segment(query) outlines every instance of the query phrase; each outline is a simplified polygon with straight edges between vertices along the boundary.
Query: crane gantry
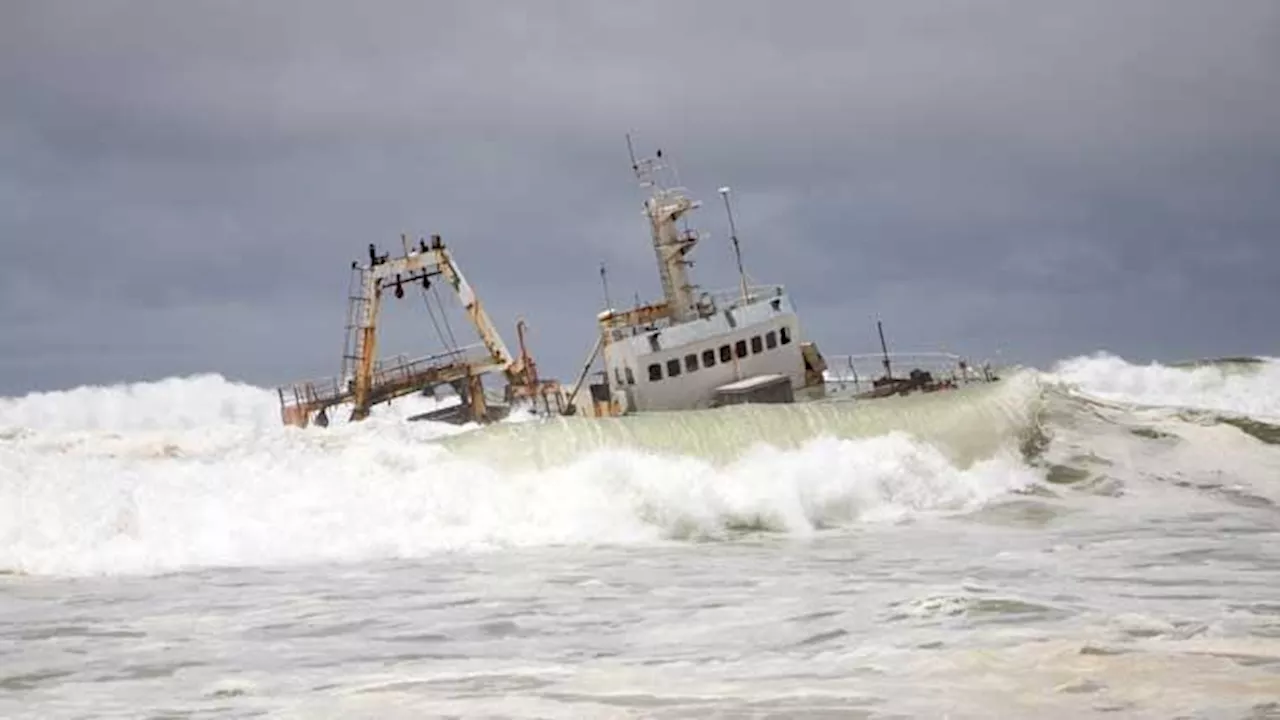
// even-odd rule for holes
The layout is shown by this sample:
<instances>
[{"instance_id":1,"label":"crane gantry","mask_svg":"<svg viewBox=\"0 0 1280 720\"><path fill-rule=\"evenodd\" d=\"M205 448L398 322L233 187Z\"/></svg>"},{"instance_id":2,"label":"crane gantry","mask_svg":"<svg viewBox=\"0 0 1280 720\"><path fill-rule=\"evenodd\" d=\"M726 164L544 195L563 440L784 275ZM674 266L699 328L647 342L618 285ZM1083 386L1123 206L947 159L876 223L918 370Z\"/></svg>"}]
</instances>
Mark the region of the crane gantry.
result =
<instances>
[{"instance_id":1,"label":"crane gantry","mask_svg":"<svg viewBox=\"0 0 1280 720\"><path fill-rule=\"evenodd\" d=\"M376 246L370 243L368 264L353 263L342 368L338 377L320 381L308 381L278 388L283 423L304 428L312 422L327 426L329 408L349 403L353 422L367 418L373 405L446 383L458 388L466 408L466 419L484 422L490 419L482 382L484 374L502 373L507 383L507 401L522 398L562 407L558 382L538 380L535 366L524 344L524 322L519 323L520 355L513 356L439 235L433 235L429 246L423 239L413 248L402 235L403 255L378 254ZM420 283L424 293L438 277L456 294L481 341L466 347L449 346L445 352L412 359L400 355L384 362L376 360L379 317L384 291L391 289L397 298L404 298L405 288Z\"/></svg>"}]
</instances>

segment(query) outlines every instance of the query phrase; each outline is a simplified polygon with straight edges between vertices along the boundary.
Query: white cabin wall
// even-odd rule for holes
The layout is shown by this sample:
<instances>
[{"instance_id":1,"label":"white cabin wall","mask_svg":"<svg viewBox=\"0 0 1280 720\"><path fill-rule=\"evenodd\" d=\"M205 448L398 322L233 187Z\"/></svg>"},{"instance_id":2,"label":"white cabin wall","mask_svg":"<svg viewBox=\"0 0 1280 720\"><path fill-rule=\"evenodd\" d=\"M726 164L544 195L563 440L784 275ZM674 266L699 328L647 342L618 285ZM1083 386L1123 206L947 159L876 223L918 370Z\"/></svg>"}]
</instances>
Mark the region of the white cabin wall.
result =
<instances>
[{"instance_id":1,"label":"white cabin wall","mask_svg":"<svg viewBox=\"0 0 1280 720\"><path fill-rule=\"evenodd\" d=\"M738 328L731 332L712 336L690 344L657 352L631 356L635 363L636 385L630 389L637 410L644 411L674 410L708 406L719 386L742 379L763 374L781 374L790 377L793 387L801 387L804 381L803 364L796 318L792 315L782 315L765 322ZM733 357L727 364L719 361L719 348L727 343L731 348L740 340L747 342L749 354L751 337L759 335L763 339L769 331L779 332L783 325L790 328L792 342L741 358ZM684 356L695 352L699 357L699 369L692 372L685 371ZM717 363L711 368L702 367L702 352L708 348L716 353ZM648 365L656 362L662 366L662 380L649 381ZM681 364L681 374L673 379L667 373L667 362L677 358Z\"/></svg>"},{"instance_id":2,"label":"white cabin wall","mask_svg":"<svg viewBox=\"0 0 1280 720\"><path fill-rule=\"evenodd\" d=\"M703 318L663 328L644 331L634 327L631 335L614 339L604 350L604 364L608 384L615 398L625 399L629 409L636 411L675 410L704 407L710 404L718 387L741 379L764 374L781 374L790 378L793 388L801 389L805 381L802 349L803 333L789 298L779 287L777 294L745 305L736 305ZM758 334L763 340L768 331L779 332L782 326L789 327L791 342L750 354L750 339ZM748 355L742 358L732 357L726 364L719 361L719 348L726 344L732 346L740 340L748 341ZM685 369L684 358L691 353L697 353L699 369L690 373ZM716 352L716 364L710 368L702 366L702 354L708 348ZM662 380L650 381L648 368L654 361L662 365ZM681 374L674 378L668 377L667 362L677 358L681 364ZM650 338L658 333L659 351L653 351ZM631 370L633 384L626 375L626 368Z\"/></svg>"}]
</instances>

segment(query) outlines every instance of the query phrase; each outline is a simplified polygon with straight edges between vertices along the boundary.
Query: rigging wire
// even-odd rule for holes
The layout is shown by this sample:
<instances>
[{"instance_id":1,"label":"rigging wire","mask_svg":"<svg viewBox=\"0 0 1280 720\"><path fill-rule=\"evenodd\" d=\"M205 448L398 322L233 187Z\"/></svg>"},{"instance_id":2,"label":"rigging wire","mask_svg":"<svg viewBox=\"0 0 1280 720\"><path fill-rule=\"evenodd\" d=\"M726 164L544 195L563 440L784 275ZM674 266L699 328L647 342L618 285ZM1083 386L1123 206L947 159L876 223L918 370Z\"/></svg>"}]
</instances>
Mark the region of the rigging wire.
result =
<instances>
[{"instance_id":1,"label":"rigging wire","mask_svg":"<svg viewBox=\"0 0 1280 720\"><path fill-rule=\"evenodd\" d=\"M436 333L438 339L449 353L456 353L456 347L450 346L443 333L438 322L425 288L420 287L421 296ZM441 315L444 316L444 310L441 306Z\"/></svg>"},{"instance_id":2,"label":"rigging wire","mask_svg":"<svg viewBox=\"0 0 1280 720\"><path fill-rule=\"evenodd\" d=\"M457 352L457 342L446 313L444 311L443 304L438 293L438 287L433 284L431 289L441 310L441 316L443 320L451 342L451 351ZM425 289L424 296L425 298Z\"/></svg>"}]
</instances>

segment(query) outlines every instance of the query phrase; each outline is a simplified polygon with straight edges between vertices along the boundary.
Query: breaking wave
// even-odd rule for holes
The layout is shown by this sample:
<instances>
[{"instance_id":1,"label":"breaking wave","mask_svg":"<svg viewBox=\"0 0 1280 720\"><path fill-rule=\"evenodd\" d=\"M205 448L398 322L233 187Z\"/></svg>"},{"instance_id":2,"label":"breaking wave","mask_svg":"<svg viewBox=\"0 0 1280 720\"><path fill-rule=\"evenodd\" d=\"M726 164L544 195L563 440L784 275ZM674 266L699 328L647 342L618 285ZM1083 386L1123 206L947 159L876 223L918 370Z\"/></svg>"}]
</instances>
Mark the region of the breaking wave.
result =
<instances>
[{"instance_id":1,"label":"breaking wave","mask_svg":"<svg viewBox=\"0 0 1280 720\"><path fill-rule=\"evenodd\" d=\"M210 375L0 399L0 572L67 575L151 573L203 567L352 561L522 546L656 543L726 537L747 531L803 534L851 524L972 511L1034 486L1053 493L1074 476L1078 487L1144 476L1122 466L1138 457L1165 476L1216 478L1223 446L1239 449L1239 477L1267 474L1280 465L1274 446L1253 441L1242 417L1262 428L1280 413L1280 378L1275 361L1209 363L1189 367L1139 366L1101 355L1064 361L1050 373L1015 372L996 385L864 403L832 402L786 406L751 406L603 420L571 418L470 428L400 420L432 404L425 398L381 408L367 422L302 430L280 427L275 393ZM1170 413L1140 418L1123 409L1133 405L1202 409L1232 414L1243 435L1222 422L1207 428ZM1105 421L1088 419L1096 399L1115 409ZM1280 495L1260 485L1246 499L1256 503Z\"/></svg>"},{"instance_id":2,"label":"breaking wave","mask_svg":"<svg viewBox=\"0 0 1280 720\"><path fill-rule=\"evenodd\" d=\"M266 427L280 423L276 395L268 390L228 380L215 373L188 377L108 386L85 386L67 390L33 393L21 398L0 398L0 431L23 429L47 431L100 431L117 433L142 430L187 430L226 424Z\"/></svg>"},{"instance_id":3,"label":"breaking wave","mask_svg":"<svg viewBox=\"0 0 1280 720\"><path fill-rule=\"evenodd\" d=\"M1077 391L1098 399L1139 405L1183 408L1225 413L1236 416L1247 416L1257 420L1280 422L1280 360L1269 358L1229 358L1171 366L1152 363L1145 365L1130 364L1118 356L1102 353L1064 361L1053 368L1052 377Z\"/></svg>"},{"instance_id":4,"label":"breaking wave","mask_svg":"<svg viewBox=\"0 0 1280 720\"><path fill-rule=\"evenodd\" d=\"M12 472L4 481L5 507L21 507L25 517L4 518L0 567L34 573L154 572L193 566L262 564L414 557L437 551L556 544L610 544L721 536L738 528L807 533L824 526L922 512L964 508L1033 479L1012 459L997 459L960 471L939 453L900 434L861 441L816 440L793 452L759 447L720 469L690 457L659 457L627 450L594 452L547 471L504 472L478 462L462 460L429 443L401 444L366 439L342 443L310 442L290 447L264 445L219 449L215 457L187 456L180 449L154 457L74 459L21 469L41 472L25 483Z\"/></svg>"},{"instance_id":5,"label":"breaking wave","mask_svg":"<svg viewBox=\"0 0 1280 720\"><path fill-rule=\"evenodd\" d=\"M1037 421L1042 399L1039 380L1033 373L1022 372L1000 384L970 387L951 393L919 394L871 402L835 401L781 405L751 405L671 413L654 413L605 419L563 418L544 423L501 425L483 433L470 433L450 438L442 443L461 456L487 460L509 468L532 467L547 468L590 452L626 448L654 454L696 457L714 464L732 463L759 443L786 450L797 450L815 438L856 439L876 437L894 431L905 433L939 452L957 467L965 467L1002 449L1016 447Z\"/></svg>"},{"instance_id":6,"label":"breaking wave","mask_svg":"<svg viewBox=\"0 0 1280 720\"><path fill-rule=\"evenodd\" d=\"M804 534L832 526L967 509L1038 479L1017 455L1018 436L1038 395L1033 378L950 405L940 399L905 398L868 410L837 404L784 408L747 408L601 422L582 419L513 423L475 430L425 422L405 423L386 411L364 423L303 430L280 427L274 393L210 376L42 394L0 402L0 571L43 574L151 573L198 567L412 558L435 552L562 544L582 545L669 542L756 530Z\"/></svg>"}]
</instances>

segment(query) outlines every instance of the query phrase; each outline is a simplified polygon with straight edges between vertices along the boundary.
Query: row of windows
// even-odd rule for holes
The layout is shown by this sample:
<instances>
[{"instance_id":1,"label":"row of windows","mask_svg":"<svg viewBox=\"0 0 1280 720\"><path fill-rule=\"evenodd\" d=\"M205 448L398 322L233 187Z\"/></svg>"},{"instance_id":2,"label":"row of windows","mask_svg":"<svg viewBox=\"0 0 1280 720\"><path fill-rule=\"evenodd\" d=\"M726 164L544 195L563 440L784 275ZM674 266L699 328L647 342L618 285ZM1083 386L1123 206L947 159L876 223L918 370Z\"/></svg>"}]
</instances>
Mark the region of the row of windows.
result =
<instances>
[{"instance_id":1,"label":"row of windows","mask_svg":"<svg viewBox=\"0 0 1280 720\"><path fill-rule=\"evenodd\" d=\"M763 337L759 335L737 341L732 346L728 344L722 345L718 350L708 349L701 353L701 358L696 354L689 354L683 357L683 369L679 357L666 361L666 377L671 378L678 377L684 372L694 372L701 368L711 368L717 364L717 356L720 363L729 363L734 357L742 358L776 348L780 345L788 345L791 341L789 328L784 326L777 331L769 331ZM663 380L663 368L661 362L648 365L648 378L650 382Z\"/></svg>"}]
</instances>

